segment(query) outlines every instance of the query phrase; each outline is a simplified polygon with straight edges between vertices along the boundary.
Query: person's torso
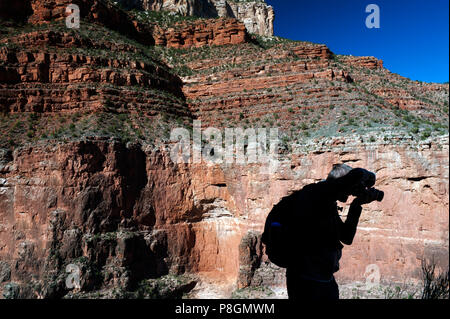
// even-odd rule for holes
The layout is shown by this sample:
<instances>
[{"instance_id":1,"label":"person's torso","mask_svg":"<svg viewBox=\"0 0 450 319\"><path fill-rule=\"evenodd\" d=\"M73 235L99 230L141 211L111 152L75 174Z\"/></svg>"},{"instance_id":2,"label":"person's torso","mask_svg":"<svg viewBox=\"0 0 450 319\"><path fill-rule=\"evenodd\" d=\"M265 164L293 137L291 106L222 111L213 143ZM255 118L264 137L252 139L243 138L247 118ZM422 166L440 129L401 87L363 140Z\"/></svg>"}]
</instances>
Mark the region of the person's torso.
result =
<instances>
[{"instance_id":1,"label":"person's torso","mask_svg":"<svg viewBox=\"0 0 450 319\"><path fill-rule=\"evenodd\" d=\"M290 215L294 217L290 223L291 243L299 243L292 246L300 249L293 249L292 254L292 259L290 263L290 268L294 268L296 272L306 279L320 281L328 281L333 279L333 273L339 270L339 261L342 255L342 245L339 240L340 236L339 220L337 205L335 201L328 201L320 200L320 193L322 189L317 183L308 189L304 189L297 194L292 200L290 206L285 208L291 210Z\"/></svg>"}]
</instances>

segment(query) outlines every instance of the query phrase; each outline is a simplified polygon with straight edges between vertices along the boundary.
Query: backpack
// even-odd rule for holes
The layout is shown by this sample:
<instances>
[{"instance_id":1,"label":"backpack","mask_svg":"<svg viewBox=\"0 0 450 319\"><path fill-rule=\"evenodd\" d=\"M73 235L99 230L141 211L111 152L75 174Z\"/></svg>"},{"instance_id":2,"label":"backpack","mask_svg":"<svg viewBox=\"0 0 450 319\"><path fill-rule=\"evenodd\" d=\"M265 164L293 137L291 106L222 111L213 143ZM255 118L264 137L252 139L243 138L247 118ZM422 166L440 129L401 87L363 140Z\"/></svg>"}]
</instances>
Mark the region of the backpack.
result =
<instances>
[{"instance_id":1,"label":"backpack","mask_svg":"<svg viewBox=\"0 0 450 319\"><path fill-rule=\"evenodd\" d=\"M270 261L279 267L283 268L287 268L290 253L289 252L290 245L289 242L289 228L288 215L290 212L288 208L289 205L285 205L286 201L282 201L275 206L269 214L266 220L263 234L261 239L266 248L266 253Z\"/></svg>"}]
</instances>

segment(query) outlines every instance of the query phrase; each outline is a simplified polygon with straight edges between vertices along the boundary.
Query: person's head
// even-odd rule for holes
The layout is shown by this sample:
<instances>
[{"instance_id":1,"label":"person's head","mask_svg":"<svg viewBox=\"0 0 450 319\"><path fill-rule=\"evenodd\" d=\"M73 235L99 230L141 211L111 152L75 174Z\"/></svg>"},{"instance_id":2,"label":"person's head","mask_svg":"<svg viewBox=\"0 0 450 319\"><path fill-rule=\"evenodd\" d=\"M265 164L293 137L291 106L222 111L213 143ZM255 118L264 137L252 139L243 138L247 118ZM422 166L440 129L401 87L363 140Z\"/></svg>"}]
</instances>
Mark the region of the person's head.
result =
<instances>
[{"instance_id":1,"label":"person's head","mask_svg":"<svg viewBox=\"0 0 450 319\"><path fill-rule=\"evenodd\" d=\"M331 180L335 180L344 176L348 174L353 168L345 164L334 164L332 169L327 178L327 181ZM349 195L350 194L344 193L339 193L338 196L337 200L343 202L347 202Z\"/></svg>"}]
</instances>

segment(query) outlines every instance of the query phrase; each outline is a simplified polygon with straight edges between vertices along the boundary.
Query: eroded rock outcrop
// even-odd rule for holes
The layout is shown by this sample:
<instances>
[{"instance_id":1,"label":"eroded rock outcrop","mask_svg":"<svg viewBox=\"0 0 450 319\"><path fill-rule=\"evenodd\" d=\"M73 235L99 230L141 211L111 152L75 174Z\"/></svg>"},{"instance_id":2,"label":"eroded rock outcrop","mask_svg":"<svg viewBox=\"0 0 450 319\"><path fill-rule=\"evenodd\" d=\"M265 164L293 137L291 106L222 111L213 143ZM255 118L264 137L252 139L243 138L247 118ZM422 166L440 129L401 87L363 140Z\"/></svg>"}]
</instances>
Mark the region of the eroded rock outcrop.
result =
<instances>
[{"instance_id":1,"label":"eroded rock outcrop","mask_svg":"<svg viewBox=\"0 0 450 319\"><path fill-rule=\"evenodd\" d=\"M248 37L244 25L233 19L220 19L218 20L212 20L200 21L194 24L184 25L178 25L173 28L167 29L156 27L153 33L156 45L179 49L195 47L202 47L208 45L217 45L219 46L231 44L241 44L246 42Z\"/></svg>"},{"instance_id":2,"label":"eroded rock outcrop","mask_svg":"<svg viewBox=\"0 0 450 319\"><path fill-rule=\"evenodd\" d=\"M274 22L275 14L273 8L269 6L263 1L217 1L216 6L218 9L219 16L229 16L234 17L243 22L250 33L265 36L273 36L274 30Z\"/></svg>"},{"instance_id":3,"label":"eroded rock outcrop","mask_svg":"<svg viewBox=\"0 0 450 319\"><path fill-rule=\"evenodd\" d=\"M251 167L231 167L192 165L174 165L164 150L142 149L138 146L125 146L101 140L18 150L11 156L3 156L4 165L1 182L0 254L3 283L12 282L18 285L21 296L58 297L68 292L64 285L66 264L75 263L83 269L83 291L117 286L126 291L133 288L141 280L168 274L176 275L192 273L221 282L239 282L240 287L251 285L283 285L284 270L273 268L264 255L259 238L267 213L282 197L307 184L322 179L333 163L342 161L374 170L378 177L377 187L387 192L385 200L365 208L354 244L344 250L342 269L338 274L340 281L363 280L366 267L375 263L380 269L383 281L419 280L420 257L434 256L443 267L448 259L448 139L415 145L395 145L385 144L361 145L349 141L332 148L333 141L314 152L296 155L274 175L261 175L258 164ZM99 270L106 277L95 277Z\"/></svg>"},{"instance_id":4,"label":"eroded rock outcrop","mask_svg":"<svg viewBox=\"0 0 450 319\"><path fill-rule=\"evenodd\" d=\"M122 0L121 3L128 7L140 8L144 10L163 11L175 12L187 16L195 16L207 18L222 17L226 17L235 18L244 23L248 32L264 36L273 36L274 9L263 1L249 1L227 0Z\"/></svg>"}]
</instances>

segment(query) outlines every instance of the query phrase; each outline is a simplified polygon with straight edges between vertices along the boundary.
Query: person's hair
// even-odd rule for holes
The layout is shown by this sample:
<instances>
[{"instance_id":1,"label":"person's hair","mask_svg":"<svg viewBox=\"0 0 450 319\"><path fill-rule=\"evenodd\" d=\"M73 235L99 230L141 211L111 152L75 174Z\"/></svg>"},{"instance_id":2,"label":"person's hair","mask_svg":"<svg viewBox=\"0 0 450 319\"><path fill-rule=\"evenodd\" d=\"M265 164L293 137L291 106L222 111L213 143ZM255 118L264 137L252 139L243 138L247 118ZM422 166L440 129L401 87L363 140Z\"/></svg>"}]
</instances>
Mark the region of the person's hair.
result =
<instances>
[{"instance_id":1,"label":"person's hair","mask_svg":"<svg viewBox=\"0 0 450 319\"><path fill-rule=\"evenodd\" d=\"M332 180L340 178L348 174L353 168L345 164L334 164L332 169L327 178L327 180Z\"/></svg>"}]
</instances>

